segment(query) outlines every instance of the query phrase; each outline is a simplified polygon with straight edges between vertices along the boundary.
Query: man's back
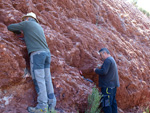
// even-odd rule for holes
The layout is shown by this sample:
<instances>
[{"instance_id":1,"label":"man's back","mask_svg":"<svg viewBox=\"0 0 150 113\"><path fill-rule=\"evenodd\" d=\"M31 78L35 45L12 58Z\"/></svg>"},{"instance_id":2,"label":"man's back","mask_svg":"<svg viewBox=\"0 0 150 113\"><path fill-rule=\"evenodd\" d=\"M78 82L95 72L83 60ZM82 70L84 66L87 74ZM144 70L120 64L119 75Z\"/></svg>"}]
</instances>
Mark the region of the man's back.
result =
<instances>
[{"instance_id":1,"label":"man's back","mask_svg":"<svg viewBox=\"0 0 150 113\"><path fill-rule=\"evenodd\" d=\"M25 39L25 42L28 50L28 54L35 51L49 51L49 50L45 37L44 32L41 26L35 21L24 21L16 24L12 24L8 26L8 30L13 31L18 31L16 30L23 31Z\"/></svg>"}]
</instances>

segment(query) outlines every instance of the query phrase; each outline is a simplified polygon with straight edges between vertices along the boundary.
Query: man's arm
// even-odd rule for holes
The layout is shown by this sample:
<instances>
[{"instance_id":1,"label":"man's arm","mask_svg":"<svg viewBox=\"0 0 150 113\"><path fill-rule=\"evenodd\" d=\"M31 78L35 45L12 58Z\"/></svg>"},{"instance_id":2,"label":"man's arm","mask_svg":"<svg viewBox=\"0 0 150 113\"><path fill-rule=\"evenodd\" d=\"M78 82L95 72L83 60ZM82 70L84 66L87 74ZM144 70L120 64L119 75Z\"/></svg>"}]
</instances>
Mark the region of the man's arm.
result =
<instances>
[{"instance_id":1,"label":"man's arm","mask_svg":"<svg viewBox=\"0 0 150 113\"><path fill-rule=\"evenodd\" d=\"M22 29L23 31L23 26L24 22L19 22L21 23L11 24L7 27L8 30L13 32L17 34L21 34Z\"/></svg>"},{"instance_id":2,"label":"man's arm","mask_svg":"<svg viewBox=\"0 0 150 113\"><path fill-rule=\"evenodd\" d=\"M101 68L101 69L96 68L95 71L95 73L100 75L103 76L101 75L106 75L107 74L111 64L111 61L108 59L106 59L103 64Z\"/></svg>"}]
</instances>

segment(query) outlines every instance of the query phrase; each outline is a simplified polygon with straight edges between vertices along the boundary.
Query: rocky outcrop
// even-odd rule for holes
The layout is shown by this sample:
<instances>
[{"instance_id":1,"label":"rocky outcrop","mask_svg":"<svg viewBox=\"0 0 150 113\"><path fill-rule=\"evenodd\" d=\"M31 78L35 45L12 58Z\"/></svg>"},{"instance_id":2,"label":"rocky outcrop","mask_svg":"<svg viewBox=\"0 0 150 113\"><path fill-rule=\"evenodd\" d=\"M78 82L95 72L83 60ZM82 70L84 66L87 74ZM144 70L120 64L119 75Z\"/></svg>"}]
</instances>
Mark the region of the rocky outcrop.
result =
<instances>
[{"instance_id":1,"label":"rocky outcrop","mask_svg":"<svg viewBox=\"0 0 150 113\"><path fill-rule=\"evenodd\" d=\"M85 78L90 78L97 84L98 80L98 76L93 72L93 68L97 66L101 62L97 53L98 50L103 47L107 47L117 62L121 86L118 89L117 96L118 106L123 110L129 109L136 106L150 105L150 51L150 20L137 9L133 6L125 1L111 0L70 0L5 0L1 0L0 3L0 73L0 109L2 113L26 113L27 106L34 106L36 103L36 95L31 77L27 77L23 76L25 67L29 69L29 59L24 41L14 34L7 30L7 26L12 23L20 22L23 15L32 11L37 14L37 16L44 30L47 41L52 54L51 71L54 88L57 100L57 108L61 112L71 112L84 111L87 101L87 97L91 92L92 88L94 85L83 79L79 74L79 70L82 70Z\"/></svg>"}]
</instances>

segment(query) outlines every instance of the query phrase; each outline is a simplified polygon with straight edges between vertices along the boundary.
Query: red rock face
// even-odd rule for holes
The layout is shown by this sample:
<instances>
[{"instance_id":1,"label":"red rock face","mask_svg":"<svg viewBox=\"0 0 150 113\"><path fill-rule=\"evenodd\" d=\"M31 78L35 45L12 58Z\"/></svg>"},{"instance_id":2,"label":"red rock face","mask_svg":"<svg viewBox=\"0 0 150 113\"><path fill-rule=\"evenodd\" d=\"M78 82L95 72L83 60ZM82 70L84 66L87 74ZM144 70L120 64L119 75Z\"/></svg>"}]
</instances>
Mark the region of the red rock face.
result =
<instances>
[{"instance_id":1,"label":"red rock face","mask_svg":"<svg viewBox=\"0 0 150 113\"><path fill-rule=\"evenodd\" d=\"M118 106L123 110L131 108L135 106L140 106L150 104L150 80L150 20L144 15L130 4L123 1L111 0L99 1L101 0L34 0L1 0L0 3L0 73L0 109L2 113L27 113L26 108L29 106L34 106L36 103L36 95L31 77L23 78L25 67L29 68L29 59L24 41L20 40L16 35L7 30L7 26L12 23L20 22L23 15L32 11L37 14L37 16L44 30L47 41L52 54L52 58L51 69L52 79L57 100L57 107L60 111L69 113L71 112L84 111L87 101L87 97L91 92L92 88L94 85L84 80L79 74L79 70L82 70L85 78L91 78L97 85L98 81L98 76L93 72L93 68L97 66L97 64L102 63L97 53L98 50L103 47L107 47L117 62L120 80L120 88L118 88L117 97Z\"/></svg>"}]
</instances>

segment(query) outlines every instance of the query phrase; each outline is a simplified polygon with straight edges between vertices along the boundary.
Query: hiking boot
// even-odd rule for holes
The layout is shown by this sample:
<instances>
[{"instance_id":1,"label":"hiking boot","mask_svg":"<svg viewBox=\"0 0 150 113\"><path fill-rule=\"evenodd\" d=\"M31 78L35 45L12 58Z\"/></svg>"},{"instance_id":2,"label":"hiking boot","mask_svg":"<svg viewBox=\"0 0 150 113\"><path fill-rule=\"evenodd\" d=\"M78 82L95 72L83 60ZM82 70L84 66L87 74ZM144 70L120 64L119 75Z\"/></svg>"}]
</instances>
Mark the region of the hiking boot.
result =
<instances>
[{"instance_id":1,"label":"hiking boot","mask_svg":"<svg viewBox=\"0 0 150 113\"><path fill-rule=\"evenodd\" d=\"M58 112L54 109L56 108L52 108L49 104L48 109L48 111L51 113L56 113Z\"/></svg>"},{"instance_id":2,"label":"hiking boot","mask_svg":"<svg viewBox=\"0 0 150 113\"><path fill-rule=\"evenodd\" d=\"M47 108L45 108L45 110L40 109L35 107L28 107L28 112L31 113L47 113Z\"/></svg>"}]
</instances>

